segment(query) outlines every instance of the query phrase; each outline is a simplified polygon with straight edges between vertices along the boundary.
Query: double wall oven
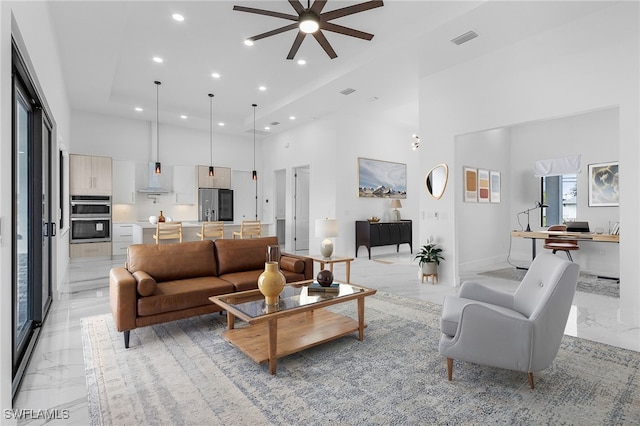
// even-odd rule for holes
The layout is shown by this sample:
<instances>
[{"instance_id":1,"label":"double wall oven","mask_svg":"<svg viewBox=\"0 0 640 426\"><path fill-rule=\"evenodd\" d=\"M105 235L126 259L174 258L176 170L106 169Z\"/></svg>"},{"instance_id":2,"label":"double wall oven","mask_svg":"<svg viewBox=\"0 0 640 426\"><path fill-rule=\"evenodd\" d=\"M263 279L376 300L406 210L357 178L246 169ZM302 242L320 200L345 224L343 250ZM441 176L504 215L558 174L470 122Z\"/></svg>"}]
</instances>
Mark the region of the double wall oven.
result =
<instances>
[{"instance_id":1,"label":"double wall oven","mask_svg":"<svg viewBox=\"0 0 640 426\"><path fill-rule=\"evenodd\" d=\"M71 243L106 242L111 241L111 196L83 195L72 195L70 204L71 234Z\"/></svg>"}]
</instances>

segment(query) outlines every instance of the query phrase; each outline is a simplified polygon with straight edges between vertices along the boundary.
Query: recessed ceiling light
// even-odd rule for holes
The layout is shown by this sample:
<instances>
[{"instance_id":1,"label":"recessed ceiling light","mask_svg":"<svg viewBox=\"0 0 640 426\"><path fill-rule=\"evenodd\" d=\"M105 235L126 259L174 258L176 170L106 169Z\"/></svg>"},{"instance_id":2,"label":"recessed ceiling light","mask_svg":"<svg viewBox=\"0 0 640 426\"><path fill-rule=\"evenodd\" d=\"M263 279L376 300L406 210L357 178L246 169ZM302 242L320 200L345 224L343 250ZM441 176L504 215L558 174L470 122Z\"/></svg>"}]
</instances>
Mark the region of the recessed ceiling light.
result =
<instances>
[{"instance_id":1,"label":"recessed ceiling light","mask_svg":"<svg viewBox=\"0 0 640 426\"><path fill-rule=\"evenodd\" d=\"M153 57L153 61L157 63L163 63L163 59L160 57L159 57L155 56L157 57Z\"/></svg>"},{"instance_id":2,"label":"recessed ceiling light","mask_svg":"<svg viewBox=\"0 0 640 426\"><path fill-rule=\"evenodd\" d=\"M222 76L219 73L215 72L211 74L212 77L218 79Z\"/></svg>"},{"instance_id":3,"label":"recessed ceiling light","mask_svg":"<svg viewBox=\"0 0 640 426\"><path fill-rule=\"evenodd\" d=\"M264 129L265 130L270 130L270 127L269 126L265 126Z\"/></svg>"},{"instance_id":4,"label":"recessed ceiling light","mask_svg":"<svg viewBox=\"0 0 640 426\"><path fill-rule=\"evenodd\" d=\"M180 22L184 21L184 16L178 13L174 13L173 15L172 13L172 18L177 21Z\"/></svg>"},{"instance_id":5,"label":"recessed ceiling light","mask_svg":"<svg viewBox=\"0 0 640 426\"><path fill-rule=\"evenodd\" d=\"M182 119L186 119L189 118L185 115L180 115L180 118Z\"/></svg>"},{"instance_id":6,"label":"recessed ceiling light","mask_svg":"<svg viewBox=\"0 0 640 426\"><path fill-rule=\"evenodd\" d=\"M294 120L297 118L294 116L290 116L289 118L290 120Z\"/></svg>"},{"instance_id":7,"label":"recessed ceiling light","mask_svg":"<svg viewBox=\"0 0 640 426\"><path fill-rule=\"evenodd\" d=\"M306 64L306 60L302 59L301 59L297 61L298 65L304 65Z\"/></svg>"},{"instance_id":8,"label":"recessed ceiling light","mask_svg":"<svg viewBox=\"0 0 640 426\"><path fill-rule=\"evenodd\" d=\"M141 112L144 110L140 107L135 107L135 111L140 112Z\"/></svg>"},{"instance_id":9,"label":"recessed ceiling light","mask_svg":"<svg viewBox=\"0 0 640 426\"><path fill-rule=\"evenodd\" d=\"M225 123L224 122L220 122L219 121L218 126L223 127L225 126Z\"/></svg>"},{"instance_id":10,"label":"recessed ceiling light","mask_svg":"<svg viewBox=\"0 0 640 426\"><path fill-rule=\"evenodd\" d=\"M261 91L265 91L268 89L264 86L259 86L259 90Z\"/></svg>"},{"instance_id":11,"label":"recessed ceiling light","mask_svg":"<svg viewBox=\"0 0 640 426\"><path fill-rule=\"evenodd\" d=\"M248 46L253 46L254 44L253 40L249 39L245 39L244 42L245 45Z\"/></svg>"}]
</instances>

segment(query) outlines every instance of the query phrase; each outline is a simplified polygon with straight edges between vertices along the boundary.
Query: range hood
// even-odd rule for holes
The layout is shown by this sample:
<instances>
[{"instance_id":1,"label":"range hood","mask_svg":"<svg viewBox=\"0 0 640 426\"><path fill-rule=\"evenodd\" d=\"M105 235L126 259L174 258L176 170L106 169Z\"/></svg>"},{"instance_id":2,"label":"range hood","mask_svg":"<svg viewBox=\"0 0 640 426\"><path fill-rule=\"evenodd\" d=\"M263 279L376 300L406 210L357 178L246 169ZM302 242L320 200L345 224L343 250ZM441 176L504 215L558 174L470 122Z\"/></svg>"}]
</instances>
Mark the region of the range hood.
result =
<instances>
[{"instance_id":1,"label":"range hood","mask_svg":"<svg viewBox=\"0 0 640 426\"><path fill-rule=\"evenodd\" d=\"M138 189L138 193L157 194L164 194L172 192L167 189L162 187L161 180L162 174L155 174L155 163L149 161L148 166L148 186L144 188ZM166 166L164 169L166 170Z\"/></svg>"}]
</instances>

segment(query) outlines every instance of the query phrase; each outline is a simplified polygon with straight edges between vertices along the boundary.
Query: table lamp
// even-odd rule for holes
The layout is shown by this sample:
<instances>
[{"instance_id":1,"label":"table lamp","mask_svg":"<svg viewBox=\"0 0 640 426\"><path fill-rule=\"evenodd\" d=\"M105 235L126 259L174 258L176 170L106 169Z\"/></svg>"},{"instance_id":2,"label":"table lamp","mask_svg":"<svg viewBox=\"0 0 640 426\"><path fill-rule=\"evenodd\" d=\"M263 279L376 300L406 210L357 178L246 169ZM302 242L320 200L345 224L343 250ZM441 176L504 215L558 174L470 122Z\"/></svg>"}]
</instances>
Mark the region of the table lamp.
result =
<instances>
[{"instance_id":1,"label":"table lamp","mask_svg":"<svg viewBox=\"0 0 640 426\"><path fill-rule=\"evenodd\" d=\"M334 219L330 219L326 218L324 219L317 219L315 223L315 236L321 238L325 238L322 242L320 251L323 257L328 258L332 256L333 250L333 243L329 238L337 237L338 232L337 221Z\"/></svg>"},{"instance_id":2,"label":"table lamp","mask_svg":"<svg viewBox=\"0 0 640 426\"><path fill-rule=\"evenodd\" d=\"M401 220L400 213L398 209L402 207L401 203L399 199L392 199L390 207L394 208L393 213L393 220L395 221L399 221Z\"/></svg>"}]
</instances>

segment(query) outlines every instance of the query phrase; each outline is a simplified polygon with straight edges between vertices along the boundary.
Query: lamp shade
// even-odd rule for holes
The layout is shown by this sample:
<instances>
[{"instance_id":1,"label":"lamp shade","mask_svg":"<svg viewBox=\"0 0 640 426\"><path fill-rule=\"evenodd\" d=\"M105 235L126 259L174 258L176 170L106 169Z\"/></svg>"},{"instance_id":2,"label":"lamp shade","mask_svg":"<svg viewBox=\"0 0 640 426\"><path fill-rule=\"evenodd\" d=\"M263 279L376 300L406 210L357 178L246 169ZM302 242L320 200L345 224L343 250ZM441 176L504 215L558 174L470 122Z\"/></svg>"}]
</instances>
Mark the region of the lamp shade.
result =
<instances>
[{"instance_id":1,"label":"lamp shade","mask_svg":"<svg viewBox=\"0 0 640 426\"><path fill-rule=\"evenodd\" d=\"M338 234L338 230L337 221L334 219L317 219L315 223L315 236L321 238L327 238L336 237Z\"/></svg>"},{"instance_id":2,"label":"lamp shade","mask_svg":"<svg viewBox=\"0 0 640 426\"><path fill-rule=\"evenodd\" d=\"M391 208L402 208L402 205L400 200L398 199L393 199L391 202Z\"/></svg>"}]
</instances>

